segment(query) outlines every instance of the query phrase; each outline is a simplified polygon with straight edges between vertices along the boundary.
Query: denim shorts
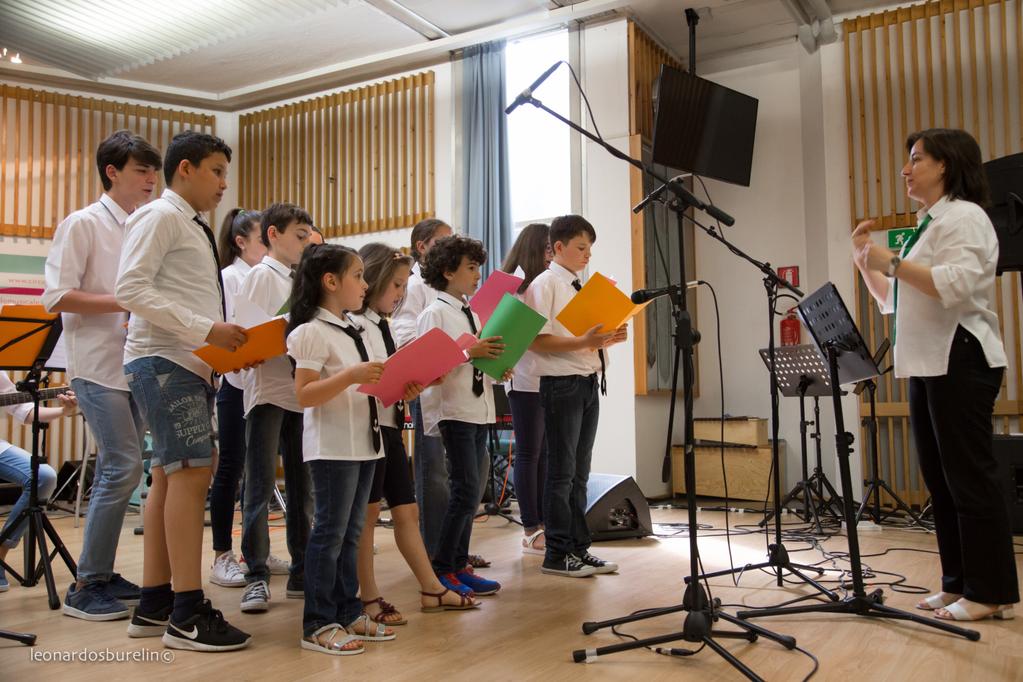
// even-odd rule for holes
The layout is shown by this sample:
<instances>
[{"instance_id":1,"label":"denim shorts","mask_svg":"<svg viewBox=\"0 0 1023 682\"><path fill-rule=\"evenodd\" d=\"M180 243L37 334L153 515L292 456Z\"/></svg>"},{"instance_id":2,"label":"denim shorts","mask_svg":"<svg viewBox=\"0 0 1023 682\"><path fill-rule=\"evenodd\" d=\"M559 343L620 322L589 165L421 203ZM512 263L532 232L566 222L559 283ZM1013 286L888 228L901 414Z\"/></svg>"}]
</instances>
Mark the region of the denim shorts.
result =
<instances>
[{"instance_id":1,"label":"denim shorts","mask_svg":"<svg viewBox=\"0 0 1023 682\"><path fill-rule=\"evenodd\" d=\"M129 362L124 368L130 390L148 424L153 442L152 467L162 467L167 476L182 468L197 468L213 466L212 413L215 394L213 387L202 378L172 361L156 356L149 356Z\"/></svg>"}]
</instances>

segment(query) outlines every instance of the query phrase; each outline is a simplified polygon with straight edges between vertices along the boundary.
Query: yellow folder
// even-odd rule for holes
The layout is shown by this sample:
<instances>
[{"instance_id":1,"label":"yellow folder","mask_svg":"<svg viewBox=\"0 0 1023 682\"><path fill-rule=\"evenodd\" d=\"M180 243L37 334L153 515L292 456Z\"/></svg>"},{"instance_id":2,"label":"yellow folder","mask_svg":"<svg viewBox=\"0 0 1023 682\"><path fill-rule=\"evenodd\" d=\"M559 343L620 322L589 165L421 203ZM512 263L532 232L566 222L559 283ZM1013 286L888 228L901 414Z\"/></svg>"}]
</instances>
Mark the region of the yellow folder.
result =
<instances>
[{"instance_id":1,"label":"yellow folder","mask_svg":"<svg viewBox=\"0 0 1023 682\"><path fill-rule=\"evenodd\" d=\"M556 317L573 335L580 336L600 323L602 333L610 333L625 323L648 305L649 301L641 304L634 304L627 295L618 289L610 279L597 272L592 275L584 286Z\"/></svg>"}]
</instances>

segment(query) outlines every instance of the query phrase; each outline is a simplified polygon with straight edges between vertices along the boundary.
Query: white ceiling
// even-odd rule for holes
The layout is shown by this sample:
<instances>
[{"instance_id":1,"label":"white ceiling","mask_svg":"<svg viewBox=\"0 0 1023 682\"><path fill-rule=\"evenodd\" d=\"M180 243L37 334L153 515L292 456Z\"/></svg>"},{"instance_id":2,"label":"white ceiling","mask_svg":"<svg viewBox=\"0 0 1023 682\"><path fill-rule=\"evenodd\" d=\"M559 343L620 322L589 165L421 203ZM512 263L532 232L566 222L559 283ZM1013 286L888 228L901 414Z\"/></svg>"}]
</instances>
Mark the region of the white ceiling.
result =
<instances>
[{"instance_id":1,"label":"white ceiling","mask_svg":"<svg viewBox=\"0 0 1023 682\"><path fill-rule=\"evenodd\" d=\"M61 79L92 79L92 87L169 94L220 105L214 108L236 108L285 94L289 96L379 75L445 58L448 51L497 37L509 37L564 23L614 13L632 17L683 60L688 56L688 30L683 15L684 7L698 8L702 17L697 30L698 59L761 44L794 39L797 25L781 0L173 0L0 0L0 47L21 51L26 63L20 67L0 61L0 73L52 83ZM886 0L826 0L835 12L863 11L881 4Z\"/></svg>"}]
</instances>

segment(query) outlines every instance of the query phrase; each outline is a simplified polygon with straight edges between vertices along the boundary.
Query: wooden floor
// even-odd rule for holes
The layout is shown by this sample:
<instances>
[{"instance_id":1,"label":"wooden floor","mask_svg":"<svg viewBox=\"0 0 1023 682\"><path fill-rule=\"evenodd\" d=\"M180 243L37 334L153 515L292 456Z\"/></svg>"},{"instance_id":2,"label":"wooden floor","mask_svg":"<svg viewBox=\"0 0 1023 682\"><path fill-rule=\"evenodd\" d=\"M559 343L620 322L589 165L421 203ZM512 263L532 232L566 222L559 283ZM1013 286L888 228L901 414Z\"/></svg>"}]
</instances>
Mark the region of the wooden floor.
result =
<instances>
[{"instance_id":1,"label":"wooden floor","mask_svg":"<svg viewBox=\"0 0 1023 682\"><path fill-rule=\"evenodd\" d=\"M242 590L206 585L207 594L231 622L254 635L249 649L217 655L175 651L172 661L121 663L61 663L38 660L59 651L165 652L159 639L128 639L125 621L87 623L47 609L45 587L24 588L16 585L0 596L0 628L38 634L34 649L0 639L0 680L29 680L44 676L66 682L143 675L146 679L299 680L338 674L354 680L459 679L493 680L576 679L611 680L736 680L742 677L709 648L689 658L667 658L641 649L603 657L589 664L572 663L572 650L610 645L622 641L607 629L585 637L579 629L582 621L612 618L640 609L679 603L689 555L687 538L656 538L600 544L594 553L621 563L621 573L577 580L540 575L539 558L519 553L520 529L494 519L476 525L472 548L495 563L484 575L500 580L505 588L473 613L420 614L416 588L396 549L391 531L378 529L378 579L387 597L410 617L393 642L367 644L366 653L341 659L299 649L302 601L283 599L285 577L273 577L271 610L263 615L242 615L238 608ZM764 626L792 636L821 661L817 680L1023 680L1023 613L1016 621L976 623L982 640L972 642L919 625L851 616L792 616L757 620ZM802 680L813 667L809 658L762 638L756 643L721 639L725 647L766 680ZM764 606L809 593L806 587L778 588L767 574L750 571L735 588L729 577L712 580L713 595L728 603ZM938 567L936 555L896 551L864 561L876 570L906 574L909 583L937 587ZM861 533L864 554L896 547L935 548L932 534L886 528ZM129 513L121 539L117 570L136 582L141 576L141 539L130 532L139 517ZM699 543L705 567L710 571L729 565L725 539L710 533ZM733 554L737 563L759 561L764 555L764 535L733 537ZM645 637L681 629L678 614L625 626L633 634ZM65 518L54 523L75 557L81 547L82 530ZM888 604L910 610L920 597L884 590ZM795 560L810 563L821 560L821 552L787 542ZM683 510L653 510L654 523L684 522ZM283 527L272 530L273 552L286 557ZM700 522L723 529L723 514L701 513ZM834 537L824 544L829 551L845 551L845 537ZM62 598L70 579L62 564L57 573ZM211 558L210 535L206 534L206 559ZM750 520L750 516L732 516L732 523ZM20 549L9 556L20 560ZM1023 559L1016 557L1023 576Z\"/></svg>"}]
</instances>

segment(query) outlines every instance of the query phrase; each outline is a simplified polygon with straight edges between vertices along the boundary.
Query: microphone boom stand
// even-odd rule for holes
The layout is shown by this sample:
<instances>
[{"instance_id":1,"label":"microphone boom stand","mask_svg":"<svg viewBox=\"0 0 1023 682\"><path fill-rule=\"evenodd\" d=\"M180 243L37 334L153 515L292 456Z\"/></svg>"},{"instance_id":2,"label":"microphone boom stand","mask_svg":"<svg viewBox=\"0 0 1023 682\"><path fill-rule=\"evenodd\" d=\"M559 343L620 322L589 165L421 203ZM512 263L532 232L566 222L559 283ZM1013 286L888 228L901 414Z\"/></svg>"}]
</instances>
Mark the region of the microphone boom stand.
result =
<instances>
[{"instance_id":1,"label":"microphone boom stand","mask_svg":"<svg viewBox=\"0 0 1023 682\"><path fill-rule=\"evenodd\" d=\"M763 679L716 641L714 637L740 639L752 642L762 635L792 650L796 645L795 639L743 621L720 610L720 599L710 599L706 590L699 582L699 558L695 490L695 454L693 436L693 345L697 340L685 302L686 281L684 243L682 228L686 210L685 204L704 209L708 208L677 182L662 178L643 163L626 155L529 95L525 101L544 111L599 145L614 156L623 160L663 183L657 195L667 186L678 198L672 207L677 217L679 232L679 262L681 283L670 293L675 321L675 351L672 375L672 397L669 416L666 456L670 459L673 417L677 401L679 366L682 368L684 406L684 455L690 550L690 570L682 604L635 615L599 622L585 622L582 627L584 634L590 634L598 629L681 611L686 612L682 630L650 638L603 647L573 651L574 662L588 662L599 656L677 640L703 644L719 655L751 681ZM720 619L740 627L740 631L715 631L712 625ZM723 221L731 223L732 218L719 209L710 206L712 215L723 216ZM633 210L641 210L647 199Z\"/></svg>"}]
</instances>

